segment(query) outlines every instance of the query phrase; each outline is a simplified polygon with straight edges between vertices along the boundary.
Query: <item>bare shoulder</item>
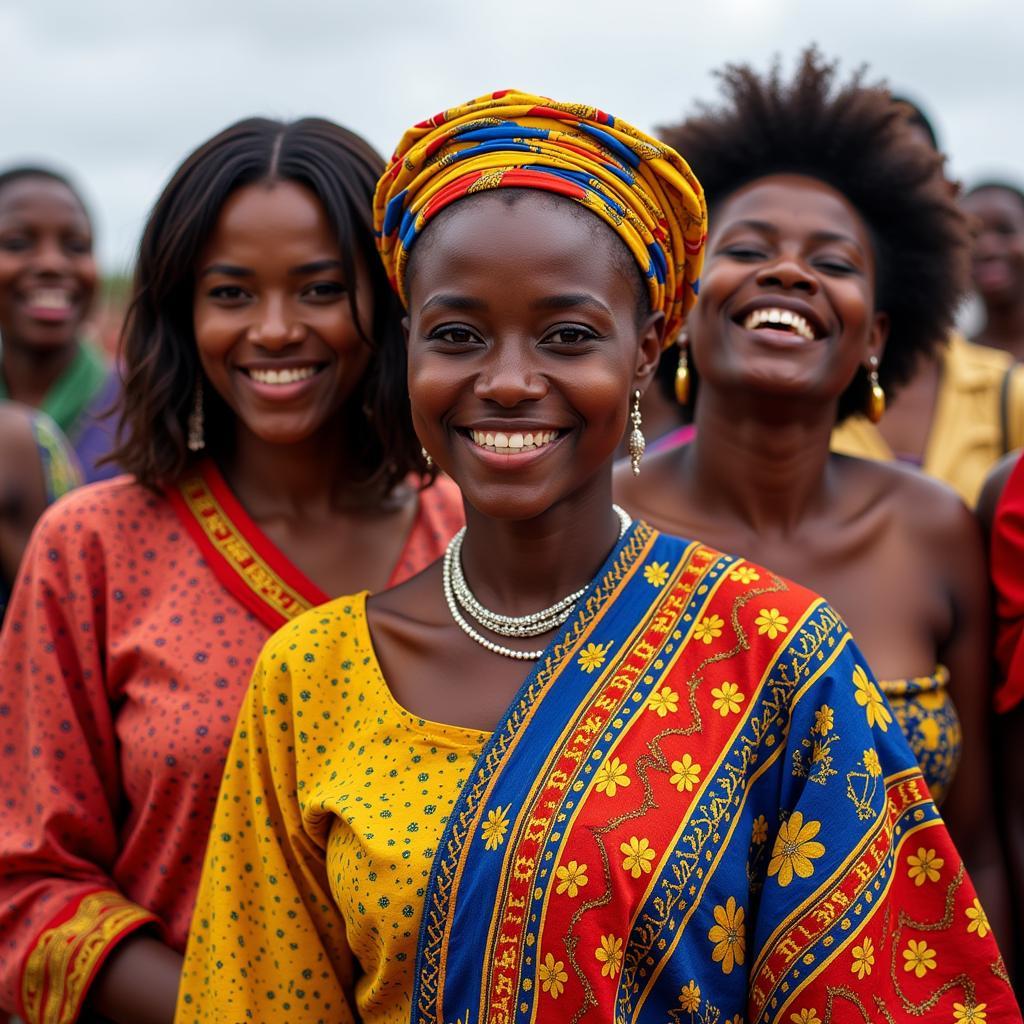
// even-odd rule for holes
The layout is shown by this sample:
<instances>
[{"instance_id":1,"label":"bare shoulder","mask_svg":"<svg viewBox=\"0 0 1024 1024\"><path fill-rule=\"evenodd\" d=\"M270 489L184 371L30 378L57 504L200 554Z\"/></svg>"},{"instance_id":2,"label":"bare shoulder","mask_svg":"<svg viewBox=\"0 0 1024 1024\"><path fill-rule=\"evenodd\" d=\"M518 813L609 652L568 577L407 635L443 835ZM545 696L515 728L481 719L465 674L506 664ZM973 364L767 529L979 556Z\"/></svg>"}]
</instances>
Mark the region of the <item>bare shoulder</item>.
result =
<instances>
[{"instance_id":1,"label":"bare shoulder","mask_svg":"<svg viewBox=\"0 0 1024 1024\"><path fill-rule=\"evenodd\" d=\"M32 409L13 402L0 402L0 449L6 459L38 459L33 428L34 419L38 414ZM12 465L22 465L17 462Z\"/></svg>"}]
</instances>

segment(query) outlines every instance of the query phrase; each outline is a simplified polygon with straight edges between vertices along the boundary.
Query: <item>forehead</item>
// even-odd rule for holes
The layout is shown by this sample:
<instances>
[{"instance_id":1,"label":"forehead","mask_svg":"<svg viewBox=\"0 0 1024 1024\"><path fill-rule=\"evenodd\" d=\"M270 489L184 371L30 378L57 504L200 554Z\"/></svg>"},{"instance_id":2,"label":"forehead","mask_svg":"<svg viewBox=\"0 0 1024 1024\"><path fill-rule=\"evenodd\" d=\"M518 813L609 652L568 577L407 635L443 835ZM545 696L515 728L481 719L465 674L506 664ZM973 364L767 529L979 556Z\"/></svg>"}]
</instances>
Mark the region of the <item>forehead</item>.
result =
<instances>
[{"instance_id":1,"label":"forehead","mask_svg":"<svg viewBox=\"0 0 1024 1024\"><path fill-rule=\"evenodd\" d=\"M505 289L521 287L599 291L615 300L620 286L624 285L626 301L631 301L633 285L622 266L633 260L624 244L598 216L567 200L539 193L519 195L511 202L498 192L486 193L455 203L430 223L412 253L414 273L407 278L411 306L422 301L433 289L474 288L485 282L499 281Z\"/></svg>"},{"instance_id":2,"label":"forehead","mask_svg":"<svg viewBox=\"0 0 1024 1024\"><path fill-rule=\"evenodd\" d=\"M982 188L963 199L964 209L977 216L997 218L1014 222L1020 224L1024 224L1024 201L1005 188Z\"/></svg>"},{"instance_id":3,"label":"forehead","mask_svg":"<svg viewBox=\"0 0 1024 1024\"><path fill-rule=\"evenodd\" d=\"M230 195L221 209L207 245L207 250L234 246L273 247L305 243L338 248L338 243L332 231L324 208L312 191L294 182L279 181L244 186Z\"/></svg>"},{"instance_id":4,"label":"forehead","mask_svg":"<svg viewBox=\"0 0 1024 1024\"><path fill-rule=\"evenodd\" d=\"M89 223L86 213L79 199L64 183L43 177L28 176L13 181L0 188L0 216L25 218L58 217L66 220L73 219L87 228Z\"/></svg>"},{"instance_id":5,"label":"forehead","mask_svg":"<svg viewBox=\"0 0 1024 1024\"><path fill-rule=\"evenodd\" d=\"M842 193L820 179L798 174L779 174L756 179L734 192L716 208L711 233L717 234L742 221L761 222L786 235L804 235L820 233L845 234L870 254L872 250L869 228L858 211Z\"/></svg>"}]
</instances>

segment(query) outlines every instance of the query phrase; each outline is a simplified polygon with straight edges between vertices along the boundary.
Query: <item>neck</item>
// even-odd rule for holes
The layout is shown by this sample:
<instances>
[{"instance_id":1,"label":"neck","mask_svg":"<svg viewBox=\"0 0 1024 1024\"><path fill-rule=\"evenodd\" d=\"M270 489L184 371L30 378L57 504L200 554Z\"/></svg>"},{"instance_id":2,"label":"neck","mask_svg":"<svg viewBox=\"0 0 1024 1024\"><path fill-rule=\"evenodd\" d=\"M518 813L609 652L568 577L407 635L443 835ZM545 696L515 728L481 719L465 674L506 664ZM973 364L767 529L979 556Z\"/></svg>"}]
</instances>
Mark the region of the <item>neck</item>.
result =
<instances>
[{"instance_id":1,"label":"neck","mask_svg":"<svg viewBox=\"0 0 1024 1024\"><path fill-rule=\"evenodd\" d=\"M79 347L77 340L66 346L51 348L40 348L20 345L7 341L2 348L2 370L9 396L13 400L36 407L40 406L51 388L69 367L78 353Z\"/></svg>"},{"instance_id":2,"label":"neck","mask_svg":"<svg viewBox=\"0 0 1024 1024\"><path fill-rule=\"evenodd\" d=\"M356 481L351 467L332 463L329 459L338 451L341 434L337 424L297 443L283 444L266 442L239 423L232 452L221 468L233 491L251 517L257 521L278 518L301 520L316 518L344 508L374 507L380 505L381 495L371 495Z\"/></svg>"},{"instance_id":3,"label":"neck","mask_svg":"<svg viewBox=\"0 0 1024 1024\"><path fill-rule=\"evenodd\" d=\"M509 520L487 517L466 503L467 528L462 550L462 562L467 582L482 605L508 615L528 614L553 603L590 582L615 545L622 525L612 508L610 463L599 479L537 517L526 520Z\"/></svg>"},{"instance_id":4,"label":"neck","mask_svg":"<svg viewBox=\"0 0 1024 1024\"><path fill-rule=\"evenodd\" d=\"M1003 305L986 307L986 322L978 340L990 345L1020 353L1024 348L1024 304L1015 301Z\"/></svg>"},{"instance_id":5,"label":"neck","mask_svg":"<svg viewBox=\"0 0 1024 1024\"><path fill-rule=\"evenodd\" d=\"M773 402L744 409L736 396L717 395L704 387L697 406L695 441L682 452L693 503L710 516L727 516L739 520L758 535L786 536L822 505L827 495L830 435L835 419L835 403L809 410L792 401Z\"/></svg>"}]
</instances>

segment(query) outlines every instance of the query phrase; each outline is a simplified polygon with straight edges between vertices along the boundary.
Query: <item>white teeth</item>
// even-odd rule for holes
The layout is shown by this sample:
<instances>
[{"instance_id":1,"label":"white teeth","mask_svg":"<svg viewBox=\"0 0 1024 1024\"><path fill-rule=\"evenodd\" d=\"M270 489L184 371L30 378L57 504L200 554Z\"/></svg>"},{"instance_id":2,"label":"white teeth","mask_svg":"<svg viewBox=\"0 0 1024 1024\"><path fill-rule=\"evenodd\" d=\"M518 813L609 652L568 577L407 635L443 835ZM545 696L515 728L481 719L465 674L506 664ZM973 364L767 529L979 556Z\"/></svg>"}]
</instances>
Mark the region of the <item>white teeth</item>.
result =
<instances>
[{"instance_id":1,"label":"white teeth","mask_svg":"<svg viewBox=\"0 0 1024 1024\"><path fill-rule=\"evenodd\" d=\"M471 430L470 434L474 443L485 448L506 453L537 449L555 440L558 436L558 431L540 431L528 433L518 433L490 432Z\"/></svg>"},{"instance_id":2,"label":"white teeth","mask_svg":"<svg viewBox=\"0 0 1024 1024\"><path fill-rule=\"evenodd\" d=\"M787 327L806 340L811 341L815 340L815 334L807 320L801 315L793 311L776 308L759 308L748 314L744 321L744 328L753 330L762 325L781 327Z\"/></svg>"},{"instance_id":3,"label":"white teeth","mask_svg":"<svg viewBox=\"0 0 1024 1024\"><path fill-rule=\"evenodd\" d=\"M36 289L27 296L28 304L32 307L51 310L68 310L72 304L70 295L65 289L54 289Z\"/></svg>"},{"instance_id":4,"label":"white teeth","mask_svg":"<svg viewBox=\"0 0 1024 1024\"><path fill-rule=\"evenodd\" d=\"M311 378L318 372L316 367L312 366L297 368L289 368L277 370L269 369L248 369L249 376L258 383L274 385L283 385L301 381Z\"/></svg>"}]
</instances>

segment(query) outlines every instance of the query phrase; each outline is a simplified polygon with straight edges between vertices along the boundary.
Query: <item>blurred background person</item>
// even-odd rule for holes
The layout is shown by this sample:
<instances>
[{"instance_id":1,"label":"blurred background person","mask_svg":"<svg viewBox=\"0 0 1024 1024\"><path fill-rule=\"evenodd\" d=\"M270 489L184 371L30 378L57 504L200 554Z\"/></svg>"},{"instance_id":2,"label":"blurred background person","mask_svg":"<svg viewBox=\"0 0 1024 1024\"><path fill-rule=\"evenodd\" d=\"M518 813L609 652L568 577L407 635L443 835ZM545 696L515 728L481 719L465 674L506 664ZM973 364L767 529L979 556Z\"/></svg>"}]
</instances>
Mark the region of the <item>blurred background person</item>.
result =
<instances>
[{"instance_id":1,"label":"blurred background person","mask_svg":"<svg viewBox=\"0 0 1024 1024\"><path fill-rule=\"evenodd\" d=\"M723 73L726 103L664 131L665 140L686 154L708 193L711 231L700 299L687 324L688 346L678 356L691 377L696 433L690 444L653 455L636 477L623 466L617 475L618 499L629 511L664 530L741 554L824 595L844 616L887 696L906 736L1001 935L1005 935L1006 889L1002 857L993 821L988 733L989 614L983 548L974 519L947 487L902 467L836 455L828 447L835 423L868 406L878 407L911 373L918 353L930 353L950 328L964 281L967 227L941 174L939 155L918 141L886 89L864 85L859 75L839 85L836 66L810 50L791 80L733 65Z\"/></svg>"},{"instance_id":2,"label":"blurred background person","mask_svg":"<svg viewBox=\"0 0 1024 1024\"><path fill-rule=\"evenodd\" d=\"M118 461L131 475L81 488L43 516L28 550L0 644L0 767L5 783L0 829L0 1004L34 1024L101 1017L123 1024L170 1023L186 936L227 745L257 654L272 631L330 595L380 588L413 574L439 556L462 519L461 499L450 481L419 489L431 477L410 423L400 308L375 252L371 202L383 161L363 139L326 120L237 122L192 153L172 176L150 215L141 244L121 355L125 376Z\"/></svg>"},{"instance_id":3,"label":"blurred background person","mask_svg":"<svg viewBox=\"0 0 1024 1024\"><path fill-rule=\"evenodd\" d=\"M887 395L883 417L876 423L861 411L839 424L832 437L833 449L844 454L879 460L896 460L919 468L953 487L968 505L974 506L987 473L1004 454L1024 444L1024 367L1014 365L1016 356L994 350L980 337L981 344L972 344L955 328L928 350L918 353L910 379L894 393ZM933 125L919 107L901 99L896 101L919 141L941 155ZM973 265L978 286L978 245L992 250L997 246L976 237ZM1021 232L1018 236L1018 256L1024 254L1024 203L1020 207ZM1024 325L1024 292L1018 291L1017 308ZM1024 285L1024 260L1018 260L1017 285ZM960 190L958 182L948 182L953 196ZM971 199L963 204L974 217Z\"/></svg>"},{"instance_id":4,"label":"blurred background person","mask_svg":"<svg viewBox=\"0 0 1024 1024\"><path fill-rule=\"evenodd\" d=\"M985 323L973 338L977 343L1003 350L1018 361L1024 360L1024 190L1015 184L995 180L978 183L964 196L963 207L974 220L975 237L972 260L973 284L984 309Z\"/></svg>"},{"instance_id":5,"label":"blurred background person","mask_svg":"<svg viewBox=\"0 0 1024 1024\"><path fill-rule=\"evenodd\" d=\"M81 483L81 474L75 457L67 441L50 418L41 412L10 402L0 402L0 623L2 621L22 556L34 525L45 508L57 498Z\"/></svg>"},{"instance_id":6,"label":"blurred background person","mask_svg":"<svg viewBox=\"0 0 1024 1024\"><path fill-rule=\"evenodd\" d=\"M98 277L91 220L80 194L65 176L42 166L19 166L0 174L0 396L44 410L57 424L73 445L87 482L110 477L121 471L113 464L99 465L114 445L114 422L108 413L119 393L119 379L102 354L82 337L82 330L92 306Z\"/></svg>"}]
</instances>

